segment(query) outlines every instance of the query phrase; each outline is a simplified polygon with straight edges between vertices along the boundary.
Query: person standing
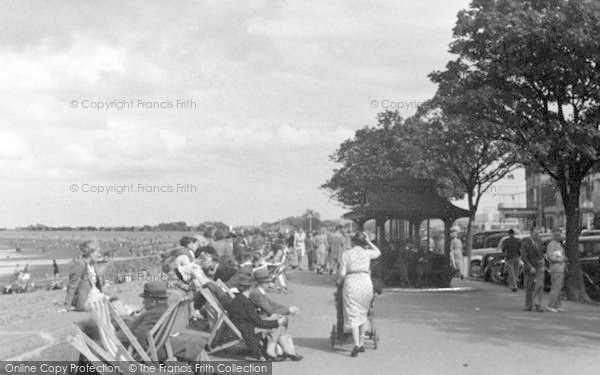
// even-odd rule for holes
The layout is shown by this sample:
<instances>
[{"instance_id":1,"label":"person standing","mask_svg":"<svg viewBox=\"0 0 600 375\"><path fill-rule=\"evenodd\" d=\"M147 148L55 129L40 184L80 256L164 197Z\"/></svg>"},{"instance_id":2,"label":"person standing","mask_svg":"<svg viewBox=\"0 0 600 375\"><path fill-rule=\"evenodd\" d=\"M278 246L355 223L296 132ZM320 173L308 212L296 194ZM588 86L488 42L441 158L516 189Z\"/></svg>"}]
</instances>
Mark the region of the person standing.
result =
<instances>
[{"instance_id":1,"label":"person standing","mask_svg":"<svg viewBox=\"0 0 600 375\"><path fill-rule=\"evenodd\" d=\"M351 357L356 357L360 352L364 352L364 336L367 320L367 316L373 297L373 285L370 273L370 266L371 260L378 258L381 254L380 250L371 242L368 235L364 232L360 233L356 233L352 238L353 247L347 250L342 254L337 281L338 286L343 284L343 309L344 331L351 331L354 343L354 347L351 353Z\"/></svg>"},{"instance_id":2,"label":"person standing","mask_svg":"<svg viewBox=\"0 0 600 375\"><path fill-rule=\"evenodd\" d=\"M464 279L463 266L463 246L461 241L458 237L456 232L452 231L450 234L451 239L450 246L450 252L451 262L453 266L458 272L461 279Z\"/></svg>"},{"instance_id":3,"label":"person standing","mask_svg":"<svg viewBox=\"0 0 600 375\"><path fill-rule=\"evenodd\" d=\"M321 274L327 265L327 258L328 240L326 235L323 229L321 229L320 233L314 237L314 242L316 250L317 260L317 274Z\"/></svg>"},{"instance_id":4,"label":"person standing","mask_svg":"<svg viewBox=\"0 0 600 375\"><path fill-rule=\"evenodd\" d=\"M306 234L303 229L303 228L300 227L294 234L294 247L297 253L298 260L299 270L303 269L302 265L302 261L304 257L306 254L306 243L305 245Z\"/></svg>"},{"instance_id":5,"label":"person standing","mask_svg":"<svg viewBox=\"0 0 600 375\"><path fill-rule=\"evenodd\" d=\"M307 234L305 238L305 244L306 252L308 260L308 268L311 272L314 268L314 264L315 250L313 239L313 233L309 232L307 232Z\"/></svg>"},{"instance_id":6,"label":"person standing","mask_svg":"<svg viewBox=\"0 0 600 375\"><path fill-rule=\"evenodd\" d=\"M336 228L335 232L331 234L329 238L331 251L330 264L329 268L331 273L333 270L337 270L340 261L343 253L345 249L344 246L345 240L343 235L341 232L343 226L339 225Z\"/></svg>"},{"instance_id":7,"label":"person standing","mask_svg":"<svg viewBox=\"0 0 600 375\"><path fill-rule=\"evenodd\" d=\"M521 243L521 257L524 263L524 281L526 293L525 307L524 311L532 311L533 304L535 304L535 311L539 312L543 312L541 307L544 284L544 278L545 270L544 257L545 251L544 246L539 237L539 231L537 227L532 227L530 233L530 238L525 238Z\"/></svg>"},{"instance_id":8,"label":"person standing","mask_svg":"<svg viewBox=\"0 0 600 375\"><path fill-rule=\"evenodd\" d=\"M57 263L55 259L53 259L53 274L55 279L58 279L60 277L58 264Z\"/></svg>"},{"instance_id":9,"label":"person standing","mask_svg":"<svg viewBox=\"0 0 600 375\"><path fill-rule=\"evenodd\" d=\"M518 290L517 286L517 282L520 262L521 261L520 256L521 241L515 237L515 233L513 229L510 229L508 232L509 237L504 240L502 246L502 250L505 256L505 260L508 270L508 278L509 286L514 293Z\"/></svg>"},{"instance_id":10,"label":"person standing","mask_svg":"<svg viewBox=\"0 0 600 375\"><path fill-rule=\"evenodd\" d=\"M551 288L547 310L554 312L562 312L566 311L561 307L561 294L563 286L565 271L565 261L566 259L564 247L561 243L561 234L559 229L554 229L552 233L553 234L553 238L547 246L546 251L546 257L550 264Z\"/></svg>"}]
</instances>

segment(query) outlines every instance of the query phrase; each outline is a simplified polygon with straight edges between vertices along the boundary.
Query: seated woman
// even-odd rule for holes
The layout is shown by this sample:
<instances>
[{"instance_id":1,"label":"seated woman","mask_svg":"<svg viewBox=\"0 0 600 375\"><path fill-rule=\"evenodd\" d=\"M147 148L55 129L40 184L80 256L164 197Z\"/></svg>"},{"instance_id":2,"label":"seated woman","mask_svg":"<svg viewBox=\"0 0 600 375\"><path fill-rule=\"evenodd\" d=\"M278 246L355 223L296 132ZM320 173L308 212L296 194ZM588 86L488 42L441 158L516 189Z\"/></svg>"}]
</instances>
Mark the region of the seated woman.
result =
<instances>
[{"instance_id":1,"label":"seated woman","mask_svg":"<svg viewBox=\"0 0 600 375\"><path fill-rule=\"evenodd\" d=\"M240 292L236 296L229 309L230 319L241 332L245 342L253 357L259 360L281 361L283 359L277 356L276 351L277 342L269 342L265 352L261 349L255 329L272 329L272 336L278 338L283 331L283 326L285 323L285 318L281 317L275 320L262 319L259 315L255 305L249 300L250 290L253 284L252 277L244 273L240 278L236 286Z\"/></svg>"}]
</instances>

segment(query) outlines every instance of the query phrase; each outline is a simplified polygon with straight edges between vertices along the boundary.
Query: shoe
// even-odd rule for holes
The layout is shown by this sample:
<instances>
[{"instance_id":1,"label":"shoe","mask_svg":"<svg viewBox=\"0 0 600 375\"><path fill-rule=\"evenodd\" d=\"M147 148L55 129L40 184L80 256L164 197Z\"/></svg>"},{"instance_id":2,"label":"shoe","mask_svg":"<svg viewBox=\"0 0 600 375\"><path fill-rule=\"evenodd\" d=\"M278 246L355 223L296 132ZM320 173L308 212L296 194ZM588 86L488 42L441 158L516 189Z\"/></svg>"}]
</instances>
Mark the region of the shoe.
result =
<instances>
[{"instance_id":1,"label":"shoe","mask_svg":"<svg viewBox=\"0 0 600 375\"><path fill-rule=\"evenodd\" d=\"M355 346L352 351L350 355L352 356L350 357L357 357L359 352L359 347L357 347Z\"/></svg>"},{"instance_id":2,"label":"shoe","mask_svg":"<svg viewBox=\"0 0 600 375\"><path fill-rule=\"evenodd\" d=\"M364 345L362 347L361 345L358 349L358 351L362 353L366 351L365 350Z\"/></svg>"},{"instance_id":3,"label":"shoe","mask_svg":"<svg viewBox=\"0 0 600 375\"><path fill-rule=\"evenodd\" d=\"M512 288L512 292L516 292L519 290L516 288Z\"/></svg>"},{"instance_id":4,"label":"shoe","mask_svg":"<svg viewBox=\"0 0 600 375\"><path fill-rule=\"evenodd\" d=\"M289 358L290 359L293 361L299 361L303 359L303 357L299 355L295 355L287 353L284 352L282 356L283 359Z\"/></svg>"},{"instance_id":5,"label":"shoe","mask_svg":"<svg viewBox=\"0 0 600 375\"><path fill-rule=\"evenodd\" d=\"M547 305L546 309L551 312L556 313L558 313L558 310L552 307L548 306Z\"/></svg>"},{"instance_id":6,"label":"shoe","mask_svg":"<svg viewBox=\"0 0 600 375\"><path fill-rule=\"evenodd\" d=\"M264 356L266 360L266 361L271 362L280 362L286 360L282 357L278 356L272 356L267 353L266 352Z\"/></svg>"},{"instance_id":7,"label":"shoe","mask_svg":"<svg viewBox=\"0 0 600 375\"><path fill-rule=\"evenodd\" d=\"M559 308L561 307L555 309L559 312L566 312L567 310L563 308Z\"/></svg>"},{"instance_id":8,"label":"shoe","mask_svg":"<svg viewBox=\"0 0 600 375\"><path fill-rule=\"evenodd\" d=\"M541 307L540 305L535 305L535 311L538 312L544 312L544 311Z\"/></svg>"}]
</instances>

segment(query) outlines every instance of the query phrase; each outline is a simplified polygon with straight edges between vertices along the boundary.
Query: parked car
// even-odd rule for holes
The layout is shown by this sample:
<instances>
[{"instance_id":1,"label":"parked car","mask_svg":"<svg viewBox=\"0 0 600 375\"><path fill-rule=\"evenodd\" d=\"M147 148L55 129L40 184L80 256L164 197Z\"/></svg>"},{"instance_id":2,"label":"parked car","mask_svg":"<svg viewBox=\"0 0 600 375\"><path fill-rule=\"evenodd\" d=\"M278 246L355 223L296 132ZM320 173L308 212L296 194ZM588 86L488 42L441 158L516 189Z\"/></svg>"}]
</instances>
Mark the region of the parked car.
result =
<instances>
[{"instance_id":1,"label":"parked car","mask_svg":"<svg viewBox=\"0 0 600 375\"><path fill-rule=\"evenodd\" d=\"M597 299L600 298L600 236L580 236L578 245L580 254L580 262L583 273L586 290L591 298ZM501 250L503 242L507 236L498 243L498 252L485 255L482 264L482 277L487 281L502 283L507 284L508 280L507 271L504 261L504 255ZM519 269L518 284L519 289L523 287L523 274L524 270L523 263L521 260ZM546 272L544 289L548 291L551 285L551 278L548 271L548 265L546 261ZM540 234L540 237L545 246L549 243L552 238L552 234ZM528 235L516 235L515 237L522 239L529 237Z\"/></svg>"},{"instance_id":2,"label":"parked car","mask_svg":"<svg viewBox=\"0 0 600 375\"><path fill-rule=\"evenodd\" d=\"M498 231L481 232L474 235L470 263L470 275L474 278L479 278L481 274L483 257L488 254L497 253L498 245L501 239L508 235L508 230Z\"/></svg>"},{"instance_id":3,"label":"parked car","mask_svg":"<svg viewBox=\"0 0 600 375\"><path fill-rule=\"evenodd\" d=\"M589 296L596 299L600 297L600 235L594 236L584 236L579 238L579 247L581 268L582 268L584 275L584 282Z\"/></svg>"},{"instance_id":4,"label":"parked car","mask_svg":"<svg viewBox=\"0 0 600 375\"><path fill-rule=\"evenodd\" d=\"M508 269L504 261L505 257L502 248L504 242L509 236L504 236L499 242L495 252L486 254L482 260L481 273L480 277L487 281L503 283L504 284L508 284ZM523 288L523 273L524 265L521 260L519 267L517 283L519 288ZM552 234L545 233L539 235L540 239L546 247L553 237ZM546 270L545 279L545 289L549 291L551 276ZM515 238L522 240L530 237L530 234L516 234ZM546 268L548 268L547 260L546 262Z\"/></svg>"}]
</instances>

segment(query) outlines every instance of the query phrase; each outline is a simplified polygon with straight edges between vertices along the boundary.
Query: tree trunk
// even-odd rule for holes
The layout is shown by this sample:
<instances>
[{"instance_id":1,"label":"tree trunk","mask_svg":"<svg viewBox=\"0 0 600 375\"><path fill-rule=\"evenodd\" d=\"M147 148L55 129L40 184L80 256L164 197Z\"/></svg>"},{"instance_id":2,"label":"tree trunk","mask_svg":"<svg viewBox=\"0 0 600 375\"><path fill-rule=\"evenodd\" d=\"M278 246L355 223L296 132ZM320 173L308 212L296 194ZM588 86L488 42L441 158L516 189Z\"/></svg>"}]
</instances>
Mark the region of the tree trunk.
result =
<instances>
[{"instance_id":1,"label":"tree trunk","mask_svg":"<svg viewBox=\"0 0 600 375\"><path fill-rule=\"evenodd\" d=\"M561 188L561 193L565 210L566 222L566 255L568 260L566 284L567 290L567 298L570 300L589 303L590 299L586 291L581 267L579 259L578 242L580 231L580 213L579 204L581 180L568 182L568 189Z\"/></svg>"},{"instance_id":2,"label":"tree trunk","mask_svg":"<svg viewBox=\"0 0 600 375\"><path fill-rule=\"evenodd\" d=\"M471 210L468 222L467 229L466 246L465 244L466 252L466 260L467 258L466 267L466 275L470 275L471 269L471 253L473 242L473 223L475 219L475 214L473 210Z\"/></svg>"}]
</instances>

